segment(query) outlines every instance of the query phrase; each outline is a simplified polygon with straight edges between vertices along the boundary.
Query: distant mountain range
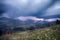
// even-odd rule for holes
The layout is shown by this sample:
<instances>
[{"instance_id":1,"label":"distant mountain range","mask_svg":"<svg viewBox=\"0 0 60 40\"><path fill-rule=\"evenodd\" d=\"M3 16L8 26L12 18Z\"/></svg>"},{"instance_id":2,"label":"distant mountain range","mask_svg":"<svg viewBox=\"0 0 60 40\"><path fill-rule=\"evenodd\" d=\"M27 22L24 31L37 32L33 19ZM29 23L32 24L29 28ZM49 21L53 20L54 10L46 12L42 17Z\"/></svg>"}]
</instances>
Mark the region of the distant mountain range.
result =
<instances>
[{"instance_id":1,"label":"distant mountain range","mask_svg":"<svg viewBox=\"0 0 60 40\"><path fill-rule=\"evenodd\" d=\"M5 30L6 29L7 30L9 28L14 29L16 27L17 28L18 27L29 28L33 26L37 28L43 27L49 25L49 24L53 24L57 21L55 20L60 20L60 18L53 18L47 19L43 19L39 20L41 19L37 20L28 19L24 21L18 19L14 19L3 17L1 17L0 20L0 29Z\"/></svg>"},{"instance_id":2,"label":"distant mountain range","mask_svg":"<svg viewBox=\"0 0 60 40\"><path fill-rule=\"evenodd\" d=\"M32 19L27 19L27 20L25 20L23 19L23 20L20 20L20 19L11 19L11 18L2 17L0 18L0 23L2 23L0 24L1 25L1 24L7 24L11 26L11 25L15 25L16 26L21 24L33 24L33 23L42 23L42 22L53 22L57 20L60 20L60 18L50 18L50 19L43 19L43 18L42 19L32 20ZM24 20L24 21L23 20Z\"/></svg>"}]
</instances>

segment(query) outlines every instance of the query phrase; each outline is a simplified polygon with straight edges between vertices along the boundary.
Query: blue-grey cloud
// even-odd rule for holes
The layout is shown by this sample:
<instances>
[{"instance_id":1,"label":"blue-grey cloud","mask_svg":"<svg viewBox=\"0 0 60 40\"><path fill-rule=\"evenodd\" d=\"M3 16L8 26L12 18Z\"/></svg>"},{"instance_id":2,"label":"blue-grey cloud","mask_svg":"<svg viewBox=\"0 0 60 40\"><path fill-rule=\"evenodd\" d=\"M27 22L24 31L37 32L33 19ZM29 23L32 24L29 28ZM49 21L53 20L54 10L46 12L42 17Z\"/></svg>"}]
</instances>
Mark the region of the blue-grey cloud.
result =
<instances>
[{"instance_id":1,"label":"blue-grey cloud","mask_svg":"<svg viewBox=\"0 0 60 40\"><path fill-rule=\"evenodd\" d=\"M59 6L60 3L56 1L60 1L58 0L4 0L3 2L5 6L4 5L6 12L5 13L12 18L13 18L21 16L30 16L43 17L55 15L59 15L58 14L60 15L60 11L59 13L60 8L59 10L60 4ZM0 6L0 8L1 8L1 7ZM4 8L3 7L3 9L4 9ZM2 10L1 11L2 13ZM54 13L54 11L55 11L55 12ZM3 13L4 13L4 12L3 11ZM57 12L58 12L58 13L57 14ZM48 13L49 13L49 14L48 15Z\"/></svg>"},{"instance_id":2,"label":"blue-grey cloud","mask_svg":"<svg viewBox=\"0 0 60 40\"><path fill-rule=\"evenodd\" d=\"M46 13L42 16L51 16L56 15L60 15L60 1L56 1L58 2L54 2L56 3L50 7L46 10L45 11L44 13Z\"/></svg>"},{"instance_id":3,"label":"blue-grey cloud","mask_svg":"<svg viewBox=\"0 0 60 40\"><path fill-rule=\"evenodd\" d=\"M41 12L41 10L45 9L51 2L53 0L5 0L5 2L4 2L7 8L7 11L8 15L12 16L11 17L24 16L32 15L33 14L37 14L37 12ZM15 16L13 16L13 15L14 15Z\"/></svg>"},{"instance_id":4,"label":"blue-grey cloud","mask_svg":"<svg viewBox=\"0 0 60 40\"><path fill-rule=\"evenodd\" d=\"M3 0L0 0L0 17L4 12L5 14L5 6L3 2Z\"/></svg>"}]
</instances>

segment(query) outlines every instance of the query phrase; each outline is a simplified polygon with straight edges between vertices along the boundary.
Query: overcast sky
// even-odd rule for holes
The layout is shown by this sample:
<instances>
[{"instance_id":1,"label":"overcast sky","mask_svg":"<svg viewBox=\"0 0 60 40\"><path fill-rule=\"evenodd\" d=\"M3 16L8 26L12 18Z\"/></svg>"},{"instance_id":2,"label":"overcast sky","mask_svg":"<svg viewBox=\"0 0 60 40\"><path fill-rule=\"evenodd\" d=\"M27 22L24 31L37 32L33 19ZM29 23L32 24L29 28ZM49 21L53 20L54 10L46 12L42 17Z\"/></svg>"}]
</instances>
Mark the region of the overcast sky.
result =
<instances>
[{"instance_id":1,"label":"overcast sky","mask_svg":"<svg viewBox=\"0 0 60 40\"><path fill-rule=\"evenodd\" d=\"M4 17L8 17L8 18L10 17L10 18L16 18L21 16L35 16L35 17L43 17L43 18L48 16L48 17L58 17L58 15L60 15L60 1L59 0L3 0L0 4L3 3L4 5L2 8L3 10L5 10L4 14L3 15ZM1 7L0 7L1 8ZM1 11L1 10L0 11Z\"/></svg>"}]
</instances>

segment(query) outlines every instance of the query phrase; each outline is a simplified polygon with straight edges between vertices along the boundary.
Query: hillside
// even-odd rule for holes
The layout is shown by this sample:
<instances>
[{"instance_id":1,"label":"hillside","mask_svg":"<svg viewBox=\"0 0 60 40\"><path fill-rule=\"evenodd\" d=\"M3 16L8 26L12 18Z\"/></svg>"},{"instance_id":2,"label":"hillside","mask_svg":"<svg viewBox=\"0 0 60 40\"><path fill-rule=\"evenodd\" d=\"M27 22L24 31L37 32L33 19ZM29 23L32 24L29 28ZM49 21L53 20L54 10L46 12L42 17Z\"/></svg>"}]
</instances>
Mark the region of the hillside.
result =
<instances>
[{"instance_id":1,"label":"hillside","mask_svg":"<svg viewBox=\"0 0 60 40\"><path fill-rule=\"evenodd\" d=\"M3 40L7 39L5 40L60 40L60 25L52 25L51 27L41 28L33 30L29 30L21 32L16 32L12 34L8 35L5 35L5 38L3 35L2 39L3 37Z\"/></svg>"}]
</instances>

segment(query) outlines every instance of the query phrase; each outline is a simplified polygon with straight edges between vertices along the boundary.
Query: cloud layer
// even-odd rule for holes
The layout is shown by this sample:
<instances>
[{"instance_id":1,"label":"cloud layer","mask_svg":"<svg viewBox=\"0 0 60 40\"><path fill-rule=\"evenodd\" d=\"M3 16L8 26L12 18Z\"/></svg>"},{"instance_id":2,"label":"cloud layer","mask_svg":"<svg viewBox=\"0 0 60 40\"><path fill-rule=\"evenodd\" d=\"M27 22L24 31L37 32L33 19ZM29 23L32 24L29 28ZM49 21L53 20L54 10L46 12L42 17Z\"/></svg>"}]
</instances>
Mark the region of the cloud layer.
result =
<instances>
[{"instance_id":1,"label":"cloud layer","mask_svg":"<svg viewBox=\"0 0 60 40\"><path fill-rule=\"evenodd\" d=\"M51 16L56 15L60 15L60 1L57 1L56 3L46 10L44 15L42 16Z\"/></svg>"},{"instance_id":2,"label":"cloud layer","mask_svg":"<svg viewBox=\"0 0 60 40\"><path fill-rule=\"evenodd\" d=\"M21 16L16 18L14 18L19 20L22 21L33 20L35 22L41 21L52 22L59 20L60 20L60 18L47 18L49 19L39 18L31 16Z\"/></svg>"},{"instance_id":3,"label":"cloud layer","mask_svg":"<svg viewBox=\"0 0 60 40\"><path fill-rule=\"evenodd\" d=\"M14 19L16 19L24 21L29 20L39 21L43 21L44 19L43 18L39 18L31 16L21 16L16 18Z\"/></svg>"},{"instance_id":4,"label":"cloud layer","mask_svg":"<svg viewBox=\"0 0 60 40\"><path fill-rule=\"evenodd\" d=\"M3 0L2 1L0 0L0 17L4 12L5 14L6 9L5 11L5 6L3 2Z\"/></svg>"},{"instance_id":5,"label":"cloud layer","mask_svg":"<svg viewBox=\"0 0 60 40\"><path fill-rule=\"evenodd\" d=\"M41 12L41 10L45 9L51 2L53 0L5 0L5 2L4 2L7 7L7 13L12 17L23 16L31 15L34 14L38 14L36 13ZM13 15L14 15L15 16L13 16Z\"/></svg>"},{"instance_id":6,"label":"cloud layer","mask_svg":"<svg viewBox=\"0 0 60 40\"><path fill-rule=\"evenodd\" d=\"M54 0L4 0L0 3L1 5L1 3L5 5L5 6L0 7L1 9L0 8L0 13L1 15L1 11L3 14L5 10L7 12L5 12L9 17L14 18L21 16L30 16L41 17L45 17L49 16L52 17L54 15L60 15L60 1ZM2 10L2 9L3 9L4 10Z\"/></svg>"}]
</instances>

